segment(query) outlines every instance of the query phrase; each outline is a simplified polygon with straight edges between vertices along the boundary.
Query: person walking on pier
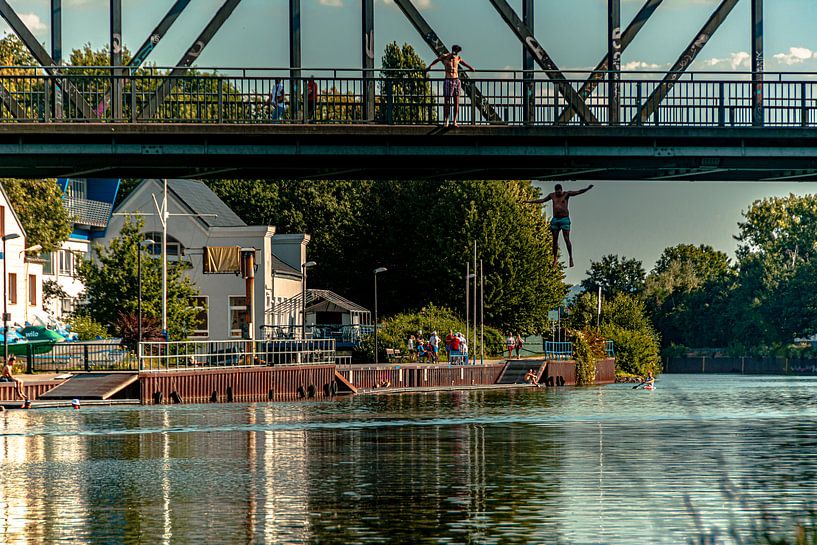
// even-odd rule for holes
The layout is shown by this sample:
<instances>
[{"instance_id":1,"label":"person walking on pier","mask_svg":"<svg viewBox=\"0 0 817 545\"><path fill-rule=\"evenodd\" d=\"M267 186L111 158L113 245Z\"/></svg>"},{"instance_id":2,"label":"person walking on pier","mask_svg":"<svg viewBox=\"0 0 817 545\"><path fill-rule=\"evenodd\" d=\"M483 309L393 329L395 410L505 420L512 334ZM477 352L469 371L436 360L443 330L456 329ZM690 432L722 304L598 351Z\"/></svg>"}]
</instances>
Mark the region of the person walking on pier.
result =
<instances>
[{"instance_id":1,"label":"person walking on pier","mask_svg":"<svg viewBox=\"0 0 817 545\"><path fill-rule=\"evenodd\" d=\"M571 224L569 213L568 202L570 197L580 195L588 191L594 187L592 184L585 188L577 191L563 191L561 184L556 184L554 192L541 199L524 201L525 203L532 204L541 204L549 201L553 201L553 216L550 223L552 238L553 262L555 267L558 261L558 235L560 231L562 232L569 258L569 267L573 267L574 265L570 236Z\"/></svg>"},{"instance_id":2,"label":"person walking on pier","mask_svg":"<svg viewBox=\"0 0 817 545\"><path fill-rule=\"evenodd\" d=\"M0 381L5 382L14 382L16 385L16 392L18 396L26 402L30 401L23 391L21 381L13 376L13 366L16 362L16 358L13 354L8 357L3 368L2 377L0 377Z\"/></svg>"},{"instance_id":3,"label":"person walking on pier","mask_svg":"<svg viewBox=\"0 0 817 545\"><path fill-rule=\"evenodd\" d=\"M461 82L459 79L459 65L461 64L473 72L476 70L463 60L459 55L462 48L458 45L453 45L450 53L443 54L433 61L425 70L427 73L437 62L442 62L445 70L445 77L443 89L444 99L444 127L449 125L450 112L453 101L453 126L458 128L458 121L459 97L461 93Z\"/></svg>"}]
</instances>

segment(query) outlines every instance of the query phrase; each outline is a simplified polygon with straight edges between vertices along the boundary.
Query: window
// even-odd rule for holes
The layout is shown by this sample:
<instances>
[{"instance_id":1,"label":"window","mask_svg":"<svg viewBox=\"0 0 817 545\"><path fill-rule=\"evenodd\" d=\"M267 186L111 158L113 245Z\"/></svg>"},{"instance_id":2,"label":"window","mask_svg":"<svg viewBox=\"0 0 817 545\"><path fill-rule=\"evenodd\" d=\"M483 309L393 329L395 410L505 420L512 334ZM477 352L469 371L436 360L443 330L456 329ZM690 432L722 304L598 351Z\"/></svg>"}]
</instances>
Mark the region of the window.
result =
<instances>
[{"instance_id":1,"label":"window","mask_svg":"<svg viewBox=\"0 0 817 545\"><path fill-rule=\"evenodd\" d=\"M8 296L9 304L17 304L17 277L16 273L8 273Z\"/></svg>"},{"instance_id":2,"label":"window","mask_svg":"<svg viewBox=\"0 0 817 545\"><path fill-rule=\"evenodd\" d=\"M74 301L71 297L61 298L61 315L65 315L74 311Z\"/></svg>"},{"instance_id":3,"label":"window","mask_svg":"<svg viewBox=\"0 0 817 545\"><path fill-rule=\"evenodd\" d=\"M59 250L59 264L58 268L60 276L68 276L73 277L75 273L75 256L73 252L69 250Z\"/></svg>"},{"instance_id":4,"label":"window","mask_svg":"<svg viewBox=\"0 0 817 545\"><path fill-rule=\"evenodd\" d=\"M167 251L168 261L179 261L184 253L184 248L179 241L168 234L167 241ZM155 241L155 244L148 246L147 250L154 258L160 258L162 254L162 232L149 232L144 235L145 239L149 239Z\"/></svg>"},{"instance_id":5,"label":"window","mask_svg":"<svg viewBox=\"0 0 817 545\"><path fill-rule=\"evenodd\" d=\"M246 298L243 296L229 296L228 312L230 323L229 337L241 337L242 327L246 322L247 318L247 313Z\"/></svg>"},{"instance_id":6,"label":"window","mask_svg":"<svg viewBox=\"0 0 817 545\"><path fill-rule=\"evenodd\" d=\"M194 324L194 330L192 334L193 337L207 337L209 334L208 311L208 297L206 296L193 297L193 303L192 308L198 310Z\"/></svg>"},{"instance_id":7,"label":"window","mask_svg":"<svg viewBox=\"0 0 817 545\"><path fill-rule=\"evenodd\" d=\"M54 275L54 265L53 261L54 259L54 255L52 252L42 253L42 259L44 260L43 267L43 275L50 276Z\"/></svg>"},{"instance_id":8,"label":"window","mask_svg":"<svg viewBox=\"0 0 817 545\"><path fill-rule=\"evenodd\" d=\"M37 275L29 275L28 279L29 287L28 293L29 295L29 299L28 304L31 306L37 306Z\"/></svg>"},{"instance_id":9,"label":"window","mask_svg":"<svg viewBox=\"0 0 817 545\"><path fill-rule=\"evenodd\" d=\"M67 190L68 197L83 199L87 199L87 180L69 180Z\"/></svg>"},{"instance_id":10,"label":"window","mask_svg":"<svg viewBox=\"0 0 817 545\"><path fill-rule=\"evenodd\" d=\"M0 206L0 236L4 236L6 234L5 229L5 208L4 206Z\"/></svg>"}]
</instances>

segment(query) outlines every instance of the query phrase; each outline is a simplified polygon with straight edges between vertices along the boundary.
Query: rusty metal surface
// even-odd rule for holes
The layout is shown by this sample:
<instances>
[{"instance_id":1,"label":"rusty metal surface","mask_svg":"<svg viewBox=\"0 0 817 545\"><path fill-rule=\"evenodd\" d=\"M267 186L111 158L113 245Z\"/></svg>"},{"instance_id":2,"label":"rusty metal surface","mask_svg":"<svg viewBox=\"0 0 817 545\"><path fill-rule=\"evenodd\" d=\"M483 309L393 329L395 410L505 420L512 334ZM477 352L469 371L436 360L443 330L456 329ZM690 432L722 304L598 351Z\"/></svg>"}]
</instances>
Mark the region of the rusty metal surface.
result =
<instances>
[{"instance_id":1,"label":"rusty metal surface","mask_svg":"<svg viewBox=\"0 0 817 545\"><path fill-rule=\"evenodd\" d=\"M615 382L615 358L606 358L597 362L596 369L595 384L611 384Z\"/></svg>"},{"instance_id":2,"label":"rusty metal surface","mask_svg":"<svg viewBox=\"0 0 817 545\"><path fill-rule=\"evenodd\" d=\"M65 381L55 380L49 380L47 381L22 381L24 393L32 400L38 399L42 395L63 383ZM16 383L0 383L0 401L14 401L19 399L16 393Z\"/></svg>"},{"instance_id":3,"label":"rusty metal surface","mask_svg":"<svg viewBox=\"0 0 817 545\"><path fill-rule=\"evenodd\" d=\"M339 369L339 373L357 388L374 388L380 386L387 381L390 387L399 388L416 388L486 385L492 385L496 383L505 368L505 364L486 364L488 365L450 366L421 365L413 366L370 366Z\"/></svg>"},{"instance_id":4,"label":"rusty metal surface","mask_svg":"<svg viewBox=\"0 0 817 545\"><path fill-rule=\"evenodd\" d=\"M328 385L334 382L335 365L311 365L300 367L275 367L216 369L188 371L143 372L138 376L141 388L140 401L145 404L181 402L185 403L282 401L306 398L324 398L328 396Z\"/></svg>"},{"instance_id":5,"label":"rusty metal surface","mask_svg":"<svg viewBox=\"0 0 817 545\"><path fill-rule=\"evenodd\" d=\"M576 384L576 362L572 360L565 360L561 361L548 361L545 367L545 371L539 382L549 386L563 386Z\"/></svg>"}]
</instances>

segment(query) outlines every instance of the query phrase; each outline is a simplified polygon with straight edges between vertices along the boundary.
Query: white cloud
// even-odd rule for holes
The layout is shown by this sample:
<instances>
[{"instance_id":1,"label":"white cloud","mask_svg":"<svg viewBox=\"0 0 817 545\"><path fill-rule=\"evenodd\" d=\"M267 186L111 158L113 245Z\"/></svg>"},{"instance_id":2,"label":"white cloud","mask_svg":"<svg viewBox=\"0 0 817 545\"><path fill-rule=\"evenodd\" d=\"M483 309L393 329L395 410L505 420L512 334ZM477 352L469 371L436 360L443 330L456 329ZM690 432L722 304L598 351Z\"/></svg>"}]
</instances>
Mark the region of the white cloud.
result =
<instances>
[{"instance_id":1,"label":"white cloud","mask_svg":"<svg viewBox=\"0 0 817 545\"><path fill-rule=\"evenodd\" d=\"M642 61L632 61L625 63L621 66L621 70L625 71L648 70L652 70L660 68L660 65L646 62Z\"/></svg>"},{"instance_id":2,"label":"white cloud","mask_svg":"<svg viewBox=\"0 0 817 545\"><path fill-rule=\"evenodd\" d=\"M46 25L40 18L37 14L33 13L20 13L19 16L22 22L34 33L43 31L47 29Z\"/></svg>"},{"instance_id":3,"label":"white cloud","mask_svg":"<svg viewBox=\"0 0 817 545\"><path fill-rule=\"evenodd\" d=\"M415 7L419 10L423 10L428 9L432 7L432 0L412 0ZM394 5L393 0L380 0L383 4L388 5Z\"/></svg>"},{"instance_id":4,"label":"white cloud","mask_svg":"<svg viewBox=\"0 0 817 545\"><path fill-rule=\"evenodd\" d=\"M788 53L781 53L773 55L773 58L780 63L789 66L797 64L801 64L807 60L812 58L814 54L810 49L803 47L790 47Z\"/></svg>"},{"instance_id":5,"label":"white cloud","mask_svg":"<svg viewBox=\"0 0 817 545\"><path fill-rule=\"evenodd\" d=\"M745 51L731 52L727 58L711 58L703 61L703 65L707 67L724 69L728 65L731 70L737 70L740 68L748 69L752 67L750 65L751 55Z\"/></svg>"},{"instance_id":6,"label":"white cloud","mask_svg":"<svg viewBox=\"0 0 817 545\"><path fill-rule=\"evenodd\" d=\"M342 7L343 5L343 1L341 0L319 0L319 3L324 6L335 7Z\"/></svg>"}]
</instances>

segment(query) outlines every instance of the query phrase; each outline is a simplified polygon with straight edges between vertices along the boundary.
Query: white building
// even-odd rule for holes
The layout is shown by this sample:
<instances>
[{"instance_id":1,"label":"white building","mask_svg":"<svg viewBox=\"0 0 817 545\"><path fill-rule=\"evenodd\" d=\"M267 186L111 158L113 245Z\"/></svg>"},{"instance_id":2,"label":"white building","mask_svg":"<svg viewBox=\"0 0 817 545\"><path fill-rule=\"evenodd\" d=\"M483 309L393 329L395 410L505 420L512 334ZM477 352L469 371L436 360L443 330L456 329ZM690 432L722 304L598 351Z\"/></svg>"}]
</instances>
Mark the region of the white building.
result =
<instances>
[{"instance_id":1,"label":"white building","mask_svg":"<svg viewBox=\"0 0 817 545\"><path fill-rule=\"evenodd\" d=\"M18 217L12 207L5 191L0 183L0 235L4 237L19 235L5 242L5 251L3 255L3 264L6 270L3 287L10 319L9 325L24 325L26 321L31 321L36 314L42 312L42 283L43 271L42 260L27 256L26 233ZM0 327L2 324L2 316L0 316ZM4 247L0 245L0 253Z\"/></svg>"},{"instance_id":2,"label":"white building","mask_svg":"<svg viewBox=\"0 0 817 545\"><path fill-rule=\"evenodd\" d=\"M63 193L63 204L72 220L71 234L58 251L42 254L43 266L43 281L54 283L64 293L61 297L53 298L43 305L44 309L51 317L61 320L75 309L76 303L84 290L84 286L77 277L77 269L81 259L88 259L92 243L103 237L110 218L120 181L116 179L58 179L57 184Z\"/></svg>"},{"instance_id":3,"label":"white building","mask_svg":"<svg viewBox=\"0 0 817 545\"><path fill-rule=\"evenodd\" d=\"M194 338L216 340L241 337L241 327L246 318L245 279L235 274L213 274L204 272L205 249L231 247L256 248L255 292L252 322L256 339L262 337L266 311L282 301L300 293L302 264L306 262L306 251L310 238L304 234L277 235L273 226L249 226L242 220L202 182L190 180L168 180L168 197L167 254L169 260L185 260L191 265L187 274L200 290L199 306L201 310L199 325L194 334ZM128 216L141 217L144 223L145 238L161 243L163 230L154 202L161 204L163 196L163 180L145 180L129 194L116 210L100 243L106 245L119 234ZM161 253L160 243L150 249L157 258Z\"/></svg>"}]
</instances>

